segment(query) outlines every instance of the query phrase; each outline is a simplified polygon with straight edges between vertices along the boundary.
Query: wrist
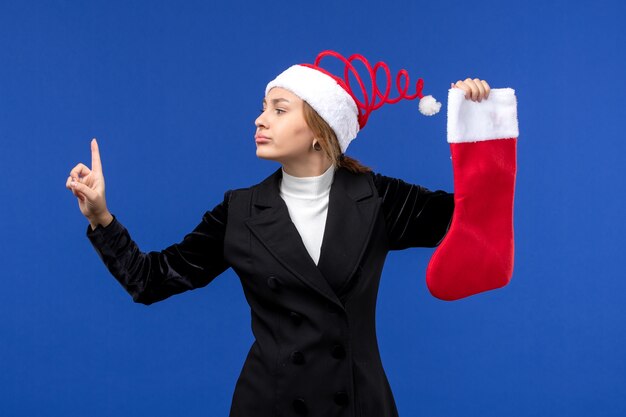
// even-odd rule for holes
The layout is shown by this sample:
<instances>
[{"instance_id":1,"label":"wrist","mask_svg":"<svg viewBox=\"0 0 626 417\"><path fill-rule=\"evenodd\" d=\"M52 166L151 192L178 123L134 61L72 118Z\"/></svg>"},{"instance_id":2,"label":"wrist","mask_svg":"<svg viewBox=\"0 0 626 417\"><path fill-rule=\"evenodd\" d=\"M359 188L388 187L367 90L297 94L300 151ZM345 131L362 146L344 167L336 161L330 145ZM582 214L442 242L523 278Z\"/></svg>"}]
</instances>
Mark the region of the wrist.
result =
<instances>
[{"instance_id":1,"label":"wrist","mask_svg":"<svg viewBox=\"0 0 626 417\"><path fill-rule=\"evenodd\" d=\"M91 226L92 230L95 230L98 225L101 225L102 227L106 227L113 221L113 217L107 209L104 213L97 216L89 217L88 220Z\"/></svg>"}]
</instances>

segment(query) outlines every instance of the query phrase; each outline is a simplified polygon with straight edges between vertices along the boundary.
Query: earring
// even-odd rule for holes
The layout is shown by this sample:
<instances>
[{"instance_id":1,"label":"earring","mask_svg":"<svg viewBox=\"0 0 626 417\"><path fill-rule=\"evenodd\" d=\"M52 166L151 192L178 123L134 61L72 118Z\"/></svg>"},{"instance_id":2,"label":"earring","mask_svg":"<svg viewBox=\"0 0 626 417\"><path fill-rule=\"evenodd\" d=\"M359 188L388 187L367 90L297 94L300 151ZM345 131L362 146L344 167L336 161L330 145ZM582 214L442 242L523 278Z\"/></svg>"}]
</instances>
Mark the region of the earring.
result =
<instances>
[{"instance_id":1,"label":"earring","mask_svg":"<svg viewBox=\"0 0 626 417\"><path fill-rule=\"evenodd\" d=\"M313 144L313 149L317 151L321 151L322 149L322 148L318 141L315 141Z\"/></svg>"}]
</instances>

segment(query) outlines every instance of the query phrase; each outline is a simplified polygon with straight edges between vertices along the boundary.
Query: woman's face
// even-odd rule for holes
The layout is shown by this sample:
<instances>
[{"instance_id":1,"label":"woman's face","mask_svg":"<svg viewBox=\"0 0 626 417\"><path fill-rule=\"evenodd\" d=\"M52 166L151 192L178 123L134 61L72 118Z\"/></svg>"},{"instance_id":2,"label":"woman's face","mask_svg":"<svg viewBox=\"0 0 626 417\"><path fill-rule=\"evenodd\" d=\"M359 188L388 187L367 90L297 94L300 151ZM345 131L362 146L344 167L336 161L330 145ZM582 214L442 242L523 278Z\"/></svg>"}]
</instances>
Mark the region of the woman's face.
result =
<instances>
[{"instance_id":1,"label":"woman's face","mask_svg":"<svg viewBox=\"0 0 626 417\"><path fill-rule=\"evenodd\" d=\"M303 101L297 96L284 88L274 87L268 93L263 102L263 111L255 121L256 131L255 139L256 143L256 155L260 158L273 160L283 163L291 163L302 160L311 154L314 135L304 119L303 112Z\"/></svg>"}]
</instances>

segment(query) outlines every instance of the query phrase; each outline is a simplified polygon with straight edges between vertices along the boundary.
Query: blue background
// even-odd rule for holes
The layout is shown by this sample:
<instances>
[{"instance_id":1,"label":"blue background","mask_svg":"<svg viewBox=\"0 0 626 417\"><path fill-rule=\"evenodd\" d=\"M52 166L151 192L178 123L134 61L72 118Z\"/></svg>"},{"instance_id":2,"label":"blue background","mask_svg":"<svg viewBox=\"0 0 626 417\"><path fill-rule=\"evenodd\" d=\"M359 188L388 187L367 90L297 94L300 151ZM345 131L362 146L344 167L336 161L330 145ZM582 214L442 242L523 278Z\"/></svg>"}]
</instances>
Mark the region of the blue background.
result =
<instances>
[{"instance_id":1,"label":"blue background","mask_svg":"<svg viewBox=\"0 0 626 417\"><path fill-rule=\"evenodd\" d=\"M205 288L180 295L148 307L134 303L107 271L85 236L87 224L64 181L78 161L90 166L90 138L99 138L108 205L144 251L161 249L183 238L222 197L225 190L255 184L277 169L277 163L256 159L253 122L261 106L265 84L289 65L312 61L320 50L333 49L347 55L356 52L425 79L424 91L445 102L450 83L469 76L485 79L493 86L516 88L520 128L515 209L516 259L512 282L506 287L454 302L440 301L429 294L423 277L432 249L414 249L390 254L383 274L377 310L377 325L381 354L401 416L626 416L626 284L619 259L623 246L624 138L618 124L624 117L625 84L623 2L511 1L300 2L30 1L1 0L0 7L0 252L2 259L0 302L0 416L226 416L233 389L252 339L249 311L238 278L230 269ZM347 152L377 171L431 188L452 190L452 168L445 136L446 112L430 118L419 115L416 102L405 102L377 110Z\"/></svg>"}]
</instances>

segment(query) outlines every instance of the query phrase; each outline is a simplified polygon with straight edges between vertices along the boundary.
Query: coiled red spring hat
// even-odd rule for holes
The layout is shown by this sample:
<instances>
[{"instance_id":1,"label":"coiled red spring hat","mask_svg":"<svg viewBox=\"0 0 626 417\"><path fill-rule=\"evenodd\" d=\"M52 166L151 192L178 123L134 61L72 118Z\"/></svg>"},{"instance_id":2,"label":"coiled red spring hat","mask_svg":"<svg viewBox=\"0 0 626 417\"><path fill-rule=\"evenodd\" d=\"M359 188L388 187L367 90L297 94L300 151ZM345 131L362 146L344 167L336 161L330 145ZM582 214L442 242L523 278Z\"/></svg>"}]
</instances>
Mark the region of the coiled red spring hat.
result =
<instances>
[{"instance_id":1,"label":"coiled red spring hat","mask_svg":"<svg viewBox=\"0 0 626 417\"><path fill-rule=\"evenodd\" d=\"M442 104L436 101L431 95L426 96L422 95L423 81L420 77L415 85L415 93L409 95L410 81L408 73L404 68L397 73L395 83L399 96L390 99L391 87L391 71L386 63L378 62L372 66L366 58L359 54L354 54L347 58L334 51L326 50L318 54L313 64L304 63L291 66L266 85L265 94L275 87L285 88L305 101L326 121L336 134L342 153L346 150L349 144L366 124L371 113L386 104L394 104L403 99L410 100L419 98L419 109L422 114L429 116L438 113ZM343 73L341 77L333 74L319 65L324 57L332 57L338 59L343 65ZM370 92L368 93L365 82L354 65L354 61L361 62L369 75ZM376 75L381 68L384 72L386 80L384 91L379 88ZM354 93L350 80L351 75L355 79L361 94L360 98Z\"/></svg>"}]
</instances>

